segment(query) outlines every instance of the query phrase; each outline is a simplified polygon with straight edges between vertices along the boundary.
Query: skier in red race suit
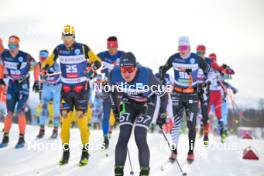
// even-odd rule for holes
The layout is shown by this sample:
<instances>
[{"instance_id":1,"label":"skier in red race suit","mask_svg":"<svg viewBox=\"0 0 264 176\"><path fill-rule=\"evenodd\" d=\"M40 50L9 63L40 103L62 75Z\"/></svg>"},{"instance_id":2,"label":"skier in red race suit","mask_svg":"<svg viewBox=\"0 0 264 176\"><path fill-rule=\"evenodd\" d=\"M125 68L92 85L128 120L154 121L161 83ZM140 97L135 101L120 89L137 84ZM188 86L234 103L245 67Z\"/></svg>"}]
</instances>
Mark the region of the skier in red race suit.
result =
<instances>
[{"instance_id":1,"label":"skier in red race suit","mask_svg":"<svg viewBox=\"0 0 264 176\"><path fill-rule=\"evenodd\" d=\"M208 114L210 111L213 104L215 108L215 114L218 120L218 126L220 131L221 141L222 142L224 142L225 135L224 134L224 128L222 118L222 99L221 90L224 89L223 83L221 82L220 77L221 79L221 74L225 73L230 75L234 74L234 71L226 65L224 63L222 66L218 66L217 62L217 58L216 54L212 53L208 56L211 60L211 69L208 75L208 80L210 84L209 89L209 99ZM208 135L208 123L205 128L205 131L207 131L207 134L204 135Z\"/></svg>"}]
</instances>

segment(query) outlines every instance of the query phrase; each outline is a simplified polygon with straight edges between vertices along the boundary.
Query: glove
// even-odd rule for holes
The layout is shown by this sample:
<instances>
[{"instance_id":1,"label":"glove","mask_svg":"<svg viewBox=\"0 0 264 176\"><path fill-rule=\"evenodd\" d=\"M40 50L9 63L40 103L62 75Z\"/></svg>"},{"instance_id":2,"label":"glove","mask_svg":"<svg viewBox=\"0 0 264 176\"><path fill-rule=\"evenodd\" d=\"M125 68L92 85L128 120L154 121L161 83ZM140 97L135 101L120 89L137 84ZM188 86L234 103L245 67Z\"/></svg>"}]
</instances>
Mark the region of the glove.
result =
<instances>
[{"instance_id":1,"label":"glove","mask_svg":"<svg viewBox=\"0 0 264 176\"><path fill-rule=\"evenodd\" d=\"M33 91L38 92L40 91L40 83L37 79L34 83L33 87Z\"/></svg>"},{"instance_id":2,"label":"glove","mask_svg":"<svg viewBox=\"0 0 264 176\"><path fill-rule=\"evenodd\" d=\"M156 122L156 124L160 126L160 128L164 127L162 126L167 123L167 117L166 113L162 113L159 117Z\"/></svg>"},{"instance_id":3,"label":"glove","mask_svg":"<svg viewBox=\"0 0 264 176\"><path fill-rule=\"evenodd\" d=\"M4 86L2 87L6 86L6 85L3 79L0 79L0 86Z\"/></svg>"},{"instance_id":4,"label":"glove","mask_svg":"<svg viewBox=\"0 0 264 176\"><path fill-rule=\"evenodd\" d=\"M225 64L224 64L221 66L225 69L229 67Z\"/></svg>"},{"instance_id":5,"label":"glove","mask_svg":"<svg viewBox=\"0 0 264 176\"><path fill-rule=\"evenodd\" d=\"M119 122L119 114L118 110L114 109L113 108L113 112L116 122Z\"/></svg>"},{"instance_id":6,"label":"glove","mask_svg":"<svg viewBox=\"0 0 264 176\"><path fill-rule=\"evenodd\" d=\"M86 76L90 79L92 79L96 77L97 74L90 66L87 71Z\"/></svg>"}]
</instances>

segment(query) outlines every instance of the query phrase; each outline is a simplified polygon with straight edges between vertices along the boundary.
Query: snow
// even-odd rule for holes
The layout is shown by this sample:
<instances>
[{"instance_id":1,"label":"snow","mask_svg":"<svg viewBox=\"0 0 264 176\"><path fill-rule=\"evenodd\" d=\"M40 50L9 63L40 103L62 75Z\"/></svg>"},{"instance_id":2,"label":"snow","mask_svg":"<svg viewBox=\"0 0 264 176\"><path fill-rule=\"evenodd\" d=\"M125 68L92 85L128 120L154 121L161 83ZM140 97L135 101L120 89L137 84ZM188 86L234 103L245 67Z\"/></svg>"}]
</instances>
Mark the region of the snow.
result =
<instances>
[{"instance_id":1,"label":"snow","mask_svg":"<svg viewBox=\"0 0 264 176\"><path fill-rule=\"evenodd\" d=\"M7 148L0 149L0 176L29 176L33 175L44 176L52 176L56 175L71 176L82 175L99 176L113 176L114 164L114 150L118 135L118 130L114 131L111 138L110 149L106 152L98 150L102 140L102 132L98 130L91 130L90 143L91 147L89 165L82 167L78 166L81 153L80 146L80 138L78 129L71 129L71 157L68 165L63 166L59 166L58 162L61 156L61 144L60 139L56 140L48 139L51 133L51 129L47 127L45 139L35 139L38 132L38 127L34 126L27 126L26 140L27 144L24 149L14 149L14 145L16 144L18 135L18 129L17 125L13 125L10 134L10 143ZM180 139L179 152L178 159L184 170L188 175L203 176L207 175L210 176L264 176L264 153L263 149L264 143L263 139L246 140L238 138L235 136L230 136L227 140L225 144L221 144L218 137L210 136L210 144L208 148L203 147L201 138L197 137L195 154L196 160L190 165L186 163L187 147L187 136L183 134ZM150 146L151 156L151 176L172 176L181 175L179 170L176 164L167 164L164 171L161 171L161 167L167 160L170 153L167 144L160 133L148 134L148 142ZM129 148L135 173L137 176L139 171L137 150L133 135L131 138ZM248 146L252 146L258 153L260 160L256 161L246 160L242 159L243 150ZM127 157L125 171L125 175L129 175L130 169ZM0 123L0 130L3 126L3 123ZM108 152L109 157L105 157ZM2 136L2 131L0 135Z\"/></svg>"}]
</instances>

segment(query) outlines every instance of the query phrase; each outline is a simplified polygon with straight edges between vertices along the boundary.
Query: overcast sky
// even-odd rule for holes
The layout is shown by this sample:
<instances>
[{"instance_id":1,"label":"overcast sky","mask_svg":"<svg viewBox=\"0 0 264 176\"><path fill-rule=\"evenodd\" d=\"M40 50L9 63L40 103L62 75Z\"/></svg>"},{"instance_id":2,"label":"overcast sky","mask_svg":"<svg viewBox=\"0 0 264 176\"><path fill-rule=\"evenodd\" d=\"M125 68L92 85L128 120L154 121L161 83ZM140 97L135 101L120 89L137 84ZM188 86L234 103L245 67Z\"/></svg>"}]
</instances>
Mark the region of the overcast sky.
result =
<instances>
[{"instance_id":1,"label":"overcast sky","mask_svg":"<svg viewBox=\"0 0 264 176\"><path fill-rule=\"evenodd\" d=\"M75 26L77 40L84 43L88 44L96 53L106 49L106 38L110 35L116 35L119 39L119 45L122 50L134 52L137 57L139 62L156 70L162 64L164 64L170 55L177 51L177 41L179 36L186 35L190 37L192 48L194 52L197 44L203 44L207 46L207 53L216 52L220 64L225 63L229 65L235 69L236 73L231 83L240 90L239 94L236 99L238 104L247 104L251 105L260 98L264 98L264 85L263 81L264 71L264 1L260 0L145 0L96 0L92 1L86 0L41 0L0 0L0 35L6 43L7 37L12 34L18 34L21 38L21 49L26 51L37 57L39 50L45 48L51 51L57 44L62 43L60 39L62 27L66 24L71 24Z\"/></svg>"}]
</instances>

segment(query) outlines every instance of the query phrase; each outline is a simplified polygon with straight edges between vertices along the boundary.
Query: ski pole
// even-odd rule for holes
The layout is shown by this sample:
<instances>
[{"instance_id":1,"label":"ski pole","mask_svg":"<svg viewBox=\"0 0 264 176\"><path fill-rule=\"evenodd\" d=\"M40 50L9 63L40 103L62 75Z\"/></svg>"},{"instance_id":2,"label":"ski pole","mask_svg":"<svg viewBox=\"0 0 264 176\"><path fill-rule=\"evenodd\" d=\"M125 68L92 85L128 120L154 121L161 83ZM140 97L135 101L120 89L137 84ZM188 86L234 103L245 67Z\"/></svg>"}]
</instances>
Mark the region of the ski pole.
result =
<instances>
[{"instance_id":1,"label":"ski pole","mask_svg":"<svg viewBox=\"0 0 264 176\"><path fill-rule=\"evenodd\" d=\"M171 150L170 145L170 143L163 130L161 126L160 127L162 134L168 145L170 150ZM177 157L175 160L180 170L180 172L181 172L183 176L186 176L188 174L185 172L183 172L182 168L177 159Z\"/></svg>"},{"instance_id":2,"label":"ski pole","mask_svg":"<svg viewBox=\"0 0 264 176\"><path fill-rule=\"evenodd\" d=\"M133 166L132 165L130 154L128 147L127 149L127 154L129 159L130 167L130 175L134 176Z\"/></svg>"}]
</instances>

